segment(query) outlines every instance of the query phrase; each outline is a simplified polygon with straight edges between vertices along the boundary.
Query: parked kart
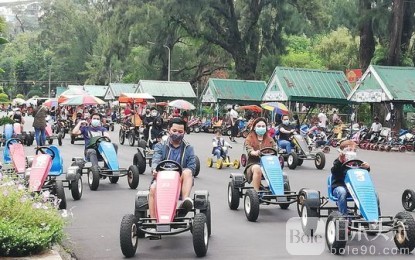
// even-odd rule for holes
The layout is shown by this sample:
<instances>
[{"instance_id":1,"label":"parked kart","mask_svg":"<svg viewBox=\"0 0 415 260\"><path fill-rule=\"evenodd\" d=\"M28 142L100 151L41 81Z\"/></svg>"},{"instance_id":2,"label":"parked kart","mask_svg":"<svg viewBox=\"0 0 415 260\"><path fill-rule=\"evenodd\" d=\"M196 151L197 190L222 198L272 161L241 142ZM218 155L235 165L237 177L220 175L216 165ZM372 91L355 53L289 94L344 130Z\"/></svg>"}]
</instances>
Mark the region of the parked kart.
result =
<instances>
[{"instance_id":1,"label":"parked kart","mask_svg":"<svg viewBox=\"0 0 415 260\"><path fill-rule=\"evenodd\" d=\"M48 140L49 145L52 145L54 140L57 139L59 147L60 146L62 145L62 133L58 133L58 134L53 133L51 125L48 123L45 129L46 137L47 142Z\"/></svg>"},{"instance_id":2,"label":"parked kart","mask_svg":"<svg viewBox=\"0 0 415 260\"><path fill-rule=\"evenodd\" d=\"M308 145L304 138L298 134L294 134L292 138L292 142L294 145L294 151L287 155L283 149L282 153L287 162L287 164L290 169L294 169L298 166L302 165L304 160L313 160L317 169L324 169L325 165L325 154L322 152L310 152Z\"/></svg>"},{"instance_id":3,"label":"parked kart","mask_svg":"<svg viewBox=\"0 0 415 260\"><path fill-rule=\"evenodd\" d=\"M107 116L104 121L103 124L103 128L104 126L107 130L108 131L114 131L114 122L112 120L111 116Z\"/></svg>"},{"instance_id":4,"label":"parked kart","mask_svg":"<svg viewBox=\"0 0 415 260\"><path fill-rule=\"evenodd\" d=\"M137 166L140 174L144 174L148 162L149 167L151 167L153 154L154 154L154 150L152 150L149 146L147 142L142 139L137 142L139 143L138 144L137 153L134 154L133 161L133 165ZM200 161L198 156L195 156L196 162L196 167L194 175L194 178L198 176L200 172ZM162 138L166 141L167 137L168 136L166 136Z\"/></svg>"},{"instance_id":5,"label":"parked kart","mask_svg":"<svg viewBox=\"0 0 415 260\"><path fill-rule=\"evenodd\" d=\"M301 218L302 229L306 235L314 235L316 230L318 219L322 217L328 217L325 228L325 235L326 243L330 252L334 254L342 254L346 245L348 236L352 232L361 232L370 235L380 234L390 232L394 232L394 242L398 249L405 253L410 253L415 247L415 221L411 215L407 212L399 212L395 217L391 216L381 216L379 200L369 173L367 170L360 167L364 162L354 159L344 163L344 166L349 167L345 178L345 182L349 192L348 194L347 201L353 204L349 209L347 216L341 215L335 206L326 206L330 201L334 202L338 199L333 196L331 186L332 181L330 175L327 182L328 188L328 197L322 197L319 191L308 189L300 189L299 196L298 210Z\"/></svg>"},{"instance_id":6,"label":"parked kart","mask_svg":"<svg viewBox=\"0 0 415 260\"><path fill-rule=\"evenodd\" d=\"M26 168L26 158L25 154L22 140L17 138L12 138L7 140L3 152L3 160L4 166L3 164L2 172L10 175L15 174L20 175L24 175Z\"/></svg>"},{"instance_id":7,"label":"parked kart","mask_svg":"<svg viewBox=\"0 0 415 260\"><path fill-rule=\"evenodd\" d=\"M72 166L67 169L65 181L56 179L63 174L63 161L59 149L55 146L43 147L36 147L36 156L27 158L28 167L25 172L25 176L29 179L29 190L36 192L47 190L49 190L51 195L55 195L60 200L59 205L59 209L66 209L66 198L64 190L64 187L70 188L73 199L77 200L81 199L83 190L81 174L79 168L76 166Z\"/></svg>"},{"instance_id":8,"label":"parked kart","mask_svg":"<svg viewBox=\"0 0 415 260\"><path fill-rule=\"evenodd\" d=\"M290 186L288 176L283 173L278 155L278 151L272 148L263 148L260 152L260 164L266 184L262 186L259 192L255 191L252 187L246 187L245 185L247 181L242 173L230 173L231 180L228 185L228 205L231 210L235 210L239 208L240 198L244 198L244 208L245 214L248 220L253 222L257 220L259 213L259 208L260 204L269 205L279 205L281 209L287 209L290 204L297 202L297 193L290 190Z\"/></svg>"},{"instance_id":9,"label":"parked kart","mask_svg":"<svg viewBox=\"0 0 415 260\"><path fill-rule=\"evenodd\" d=\"M191 134L189 133L192 132L199 133L201 130L201 120L197 117L194 118L189 120L187 124L187 134Z\"/></svg>"},{"instance_id":10,"label":"parked kart","mask_svg":"<svg viewBox=\"0 0 415 260\"><path fill-rule=\"evenodd\" d=\"M4 127L3 136L2 134L1 142L6 146L6 142L12 138L17 138L21 140L24 145L30 146L33 144L34 140L34 133L30 131L29 132L23 131L22 132L21 124L19 123L15 123L11 124L5 124Z\"/></svg>"},{"instance_id":11,"label":"parked kart","mask_svg":"<svg viewBox=\"0 0 415 260\"><path fill-rule=\"evenodd\" d=\"M409 211L413 211L415 208L415 191L411 189L406 189L403 193L401 198L402 204L405 210Z\"/></svg>"},{"instance_id":12,"label":"parked kart","mask_svg":"<svg viewBox=\"0 0 415 260\"><path fill-rule=\"evenodd\" d=\"M216 168L219 169L220 169L225 166L227 167L231 166L236 169L238 169L240 168L240 164L239 160L235 159L234 161L231 161L229 156L228 155L228 151L227 153L228 148L227 146L223 146L225 147L221 147L222 151L222 153L221 158L220 158L216 160L216 156L212 156L207 159L207 165L208 167L212 167L214 163L216 164ZM230 148L232 148L233 147L228 147Z\"/></svg>"},{"instance_id":13,"label":"parked kart","mask_svg":"<svg viewBox=\"0 0 415 260\"><path fill-rule=\"evenodd\" d=\"M187 231L191 231L193 238L193 245L195 253L199 257L205 256L208 250L209 238L211 234L211 211L208 191L195 191L194 196L194 208L187 214L183 208L178 207L178 202L181 191L180 177L182 172L181 166L174 161L162 161L156 166L157 173L157 183L155 195L156 218L149 218L148 195L150 191L139 191L136 196L134 214L128 214L123 217L120 228L120 242L122 253L127 257L133 257L136 252L139 238L144 238L146 233L154 236L149 239L161 239L163 236L179 234Z\"/></svg>"},{"instance_id":14,"label":"parked kart","mask_svg":"<svg viewBox=\"0 0 415 260\"><path fill-rule=\"evenodd\" d=\"M96 140L96 145L95 149L97 150L98 159L100 162L104 161L104 165L98 168L87 165L88 162L85 161L83 157L73 157L72 160L73 161L72 165L77 166L81 169L82 174L88 174L88 183L91 190L97 190L99 186L100 179L104 179L108 177L111 183L117 183L120 177L127 176L127 180L130 188L132 189L136 189L139 183L139 168L135 165L131 165L128 169L124 168L120 168L118 161L117 154L113 145L108 137L103 136Z\"/></svg>"}]
</instances>

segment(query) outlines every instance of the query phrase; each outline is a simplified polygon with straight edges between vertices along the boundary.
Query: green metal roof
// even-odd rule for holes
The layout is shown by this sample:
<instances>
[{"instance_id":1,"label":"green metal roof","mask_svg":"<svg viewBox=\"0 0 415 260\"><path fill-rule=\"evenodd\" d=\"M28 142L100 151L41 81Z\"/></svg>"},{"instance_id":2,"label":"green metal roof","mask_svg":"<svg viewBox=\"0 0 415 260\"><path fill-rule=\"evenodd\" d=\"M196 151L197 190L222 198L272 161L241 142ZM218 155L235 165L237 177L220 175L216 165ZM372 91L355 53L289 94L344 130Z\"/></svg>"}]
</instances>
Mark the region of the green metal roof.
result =
<instances>
[{"instance_id":1,"label":"green metal roof","mask_svg":"<svg viewBox=\"0 0 415 260\"><path fill-rule=\"evenodd\" d=\"M350 94L349 98L354 101L361 102L371 102L392 101L390 100L405 102L413 102L415 99L415 67L401 67L385 66L371 65L364 74L359 84L357 85L355 90Z\"/></svg>"},{"instance_id":2,"label":"green metal roof","mask_svg":"<svg viewBox=\"0 0 415 260\"><path fill-rule=\"evenodd\" d=\"M137 92L137 84L119 83L111 83L108 85L116 99L117 98L118 98L121 93L133 93Z\"/></svg>"},{"instance_id":3,"label":"green metal roof","mask_svg":"<svg viewBox=\"0 0 415 260\"><path fill-rule=\"evenodd\" d=\"M137 92L143 93L147 93L153 96L158 100L164 100L164 101L176 99L186 99L190 100L196 99L196 95L190 83L189 82L167 81L140 80L138 84L138 88Z\"/></svg>"},{"instance_id":4,"label":"green metal roof","mask_svg":"<svg viewBox=\"0 0 415 260\"><path fill-rule=\"evenodd\" d=\"M65 91L68 90L67 88L62 86L58 86L57 88L56 86L56 92L55 96L58 97Z\"/></svg>"},{"instance_id":5,"label":"green metal roof","mask_svg":"<svg viewBox=\"0 0 415 260\"><path fill-rule=\"evenodd\" d=\"M276 67L268 84L267 89L263 97L263 101L290 101L301 102L324 103L330 103L334 104L343 103L347 103L347 97L351 90L351 88L343 71L330 71L294 68Z\"/></svg>"},{"instance_id":6,"label":"green metal roof","mask_svg":"<svg viewBox=\"0 0 415 260\"><path fill-rule=\"evenodd\" d=\"M105 96L106 92L107 92L108 86L98 85L84 85L84 90L89 94L94 96L99 97L101 98Z\"/></svg>"},{"instance_id":7,"label":"green metal roof","mask_svg":"<svg viewBox=\"0 0 415 260\"><path fill-rule=\"evenodd\" d=\"M223 79L211 78L208 82L202 95L202 102L219 102L234 101L240 103L244 103L248 104L257 103L261 102L263 93L266 89L266 83L263 81L239 80L229 79Z\"/></svg>"}]
</instances>

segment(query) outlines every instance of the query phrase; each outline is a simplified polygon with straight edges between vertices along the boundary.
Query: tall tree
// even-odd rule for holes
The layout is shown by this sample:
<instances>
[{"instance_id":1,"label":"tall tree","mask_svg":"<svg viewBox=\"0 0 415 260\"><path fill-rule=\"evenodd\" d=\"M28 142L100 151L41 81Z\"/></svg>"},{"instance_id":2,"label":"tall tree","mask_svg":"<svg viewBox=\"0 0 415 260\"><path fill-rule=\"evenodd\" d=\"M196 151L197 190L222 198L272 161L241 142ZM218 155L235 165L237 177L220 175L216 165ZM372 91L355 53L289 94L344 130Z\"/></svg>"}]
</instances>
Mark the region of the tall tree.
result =
<instances>
[{"instance_id":1,"label":"tall tree","mask_svg":"<svg viewBox=\"0 0 415 260\"><path fill-rule=\"evenodd\" d=\"M375 49L375 44L376 46L372 25L372 20L373 18L371 14L372 10L372 6L373 0L359 0L359 5L360 21L359 28L360 36L359 57L359 61L360 67L364 72L368 68L374 55Z\"/></svg>"},{"instance_id":2,"label":"tall tree","mask_svg":"<svg viewBox=\"0 0 415 260\"><path fill-rule=\"evenodd\" d=\"M404 0L393 0L392 9L392 14L390 28L389 46L387 60L387 65L395 66L400 65L401 55L401 50L402 36L404 16Z\"/></svg>"}]
</instances>

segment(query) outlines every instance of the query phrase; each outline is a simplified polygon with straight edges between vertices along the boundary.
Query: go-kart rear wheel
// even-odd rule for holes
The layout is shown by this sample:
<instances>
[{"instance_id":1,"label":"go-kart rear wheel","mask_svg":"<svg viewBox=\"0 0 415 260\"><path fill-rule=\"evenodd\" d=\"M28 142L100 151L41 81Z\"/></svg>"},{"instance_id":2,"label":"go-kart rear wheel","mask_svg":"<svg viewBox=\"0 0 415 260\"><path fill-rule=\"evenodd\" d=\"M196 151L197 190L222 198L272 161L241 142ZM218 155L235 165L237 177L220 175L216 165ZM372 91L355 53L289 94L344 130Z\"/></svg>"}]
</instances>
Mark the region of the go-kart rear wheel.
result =
<instances>
[{"instance_id":1,"label":"go-kart rear wheel","mask_svg":"<svg viewBox=\"0 0 415 260\"><path fill-rule=\"evenodd\" d=\"M195 126L193 129L195 133L199 133L200 131L200 127L199 126Z\"/></svg>"},{"instance_id":2,"label":"go-kart rear wheel","mask_svg":"<svg viewBox=\"0 0 415 260\"><path fill-rule=\"evenodd\" d=\"M225 163L226 161L226 166L229 167L230 165L230 161L231 163L230 158L229 156L226 156Z\"/></svg>"},{"instance_id":3,"label":"go-kart rear wheel","mask_svg":"<svg viewBox=\"0 0 415 260\"><path fill-rule=\"evenodd\" d=\"M131 189L135 189L138 187L139 183L139 177L140 173L139 172L139 168L135 165L131 165L128 170L127 176L128 180L128 184Z\"/></svg>"},{"instance_id":4,"label":"go-kart rear wheel","mask_svg":"<svg viewBox=\"0 0 415 260\"><path fill-rule=\"evenodd\" d=\"M311 208L307 203L307 201L304 201L301 211L301 221L303 232L308 236L314 236L314 235L316 231L318 222L318 218L319 216L316 208Z\"/></svg>"},{"instance_id":5,"label":"go-kart rear wheel","mask_svg":"<svg viewBox=\"0 0 415 260\"><path fill-rule=\"evenodd\" d=\"M70 140L71 144L74 144L75 140L75 138L72 134L71 137L71 142Z\"/></svg>"},{"instance_id":6,"label":"go-kart rear wheel","mask_svg":"<svg viewBox=\"0 0 415 260\"><path fill-rule=\"evenodd\" d=\"M57 197L60 201L59 205L59 209L66 209L67 206L65 193L64 189L63 182L59 180L57 180L55 184L55 193Z\"/></svg>"},{"instance_id":7,"label":"go-kart rear wheel","mask_svg":"<svg viewBox=\"0 0 415 260\"><path fill-rule=\"evenodd\" d=\"M412 252L415 247L415 220L409 212L399 212L394 218L397 228L395 232L394 239L395 244L400 251L400 252L408 254Z\"/></svg>"},{"instance_id":8,"label":"go-kart rear wheel","mask_svg":"<svg viewBox=\"0 0 415 260\"><path fill-rule=\"evenodd\" d=\"M135 135L134 131L130 131L129 135L128 136L128 141L130 146L134 146L135 142Z\"/></svg>"},{"instance_id":9,"label":"go-kart rear wheel","mask_svg":"<svg viewBox=\"0 0 415 260\"><path fill-rule=\"evenodd\" d=\"M413 211L415 208L415 191L410 189L406 189L403 193L402 196L402 200L401 198L403 208L408 211Z\"/></svg>"},{"instance_id":10,"label":"go-kart rear wheel","mask_svg":"<svg viewBox=\"0 0 415 260\"><path fill-rule=\"evenodd\" d=\"M239 169L240 167L240 163L236 158L233 163L233 166L235 169Z\"/></svg>"},{"instance_id":11,"label":"go-kart rear wheel","mask_svg":"<svg viewBox=\"0 0 415 260\"><path fill-rule=\"evenodd\" d=\"M218 159L217 159L216 163L216 167L217 169L221 169L223 165L223 160L224 159L220 158Z\"/></svg>"},{"instance_id":12,"label":"go-kart rear wheel","mask_svg":"<svg viewBox=\"0 0 415 260\"><path fill-rule=\"evenodd\" d=\"M348 233L348 222L338 211L334 211L329 215L326 223L325 236L326 243L329 250L332 254L340 254L343 252L346 245Z\"/></svg>"},{"instance_id":13,"label":"go-kart rear wheel","mask_svg":"<svg viewBox=\"0 0 415 260\"><path fill-rule=\"evenodd\" d=\"M231 210L237 210L239 206L240 200L239 191L238 189L234 187L234 185L232 181L230 181L228 185L228 205Z\"/></svg>"},{"instance_id":14,"label":"go-kart rear wheel","mask_svg":"<svg viewBox=\"0 0 415 260\"><path fill-rule=\"evenodd\" d=\"M137 221L136 217L132 214L129 214L124 216L121 222L120 231L120 244L122 252L123 253L125 257L132 257L135 255L137 247L138 242L137 225Z\"/></svg>"},{"instance_id":15,"label":"go-kart rear wheel","mask_svg":"<svg viewBox=\"0 0 415 260\"><path fill-rule=\"evenodd\" d=\"M298 161L297 166L301 166L303 164L304 160L302 159L298 159Z\"/></svg>"},{"instance_id":16,"label":"go-kart rear wheel","mask_svg":"<svg viewBox=\"0 0 415 260\"><path fill-rule=\"evenodd\" d=\"M194 177L197 177L199 175L200 171L200 161L198 156L195 156L196 165L195 170Z\"/></svg>"},{"instance_id":17,"label":"go-kart rear wheel","mask_svg":"<svg viewBox=\"0 0 415 260\"><path fill-rule=\"evenodd\" d=\"M60 132L58 135L58 145L61 146L62 146L62 138L63 138Z\"/></svg>"},{"instance_id":18,"label":"go-kart rear wheel","mask_svg":"<svg viewBox=\"0 0 415 260\"><path fill-rule=\"evenodd\" d=\"M139 174L144 174L144 173L146 169L146 160L141 153L142 152L138 152L134 155L133 160L133 165L135 165L137 166L139 170Z\"/></svg>"},{"instance_id":19,"label":"go-kart rear wheel","mask_svg":"<svg viewBox=\"0 0 415 260\"><path fill-rule=\"evenodd\" d=\"M248 189L245 194L244 199L244 208L245 214L248 220L249 221L254 222L257 220L259 213L259 205L260 205L258 193L253 189Z\"/></svg>"},{"instance_id":20,"label":"go-kart rear wheel","mask_svg":"<svg viewBox=\"0 0 415 260\"><path fill-rule=\"evenodd\" d=\"M115 184L119 181L119 176L114 176L116 177L109 177L110 183Z\"/></svg>"},{"instance_id":21,"label":"go-kart rear wheel","mask_svg":"<svg viewBox=\"0 0 415 260\"><path fill-rule=\"evenodd\" d=\"M194 216L192 228L193 240L193 244L194 250L196 254L198 257L202 257L206 255L208 249L209 239L207 219L208 218L204 215L206 214L198 213Z\"/></svg>"},{"instance_id":22,"label":"go-kart rear wheel","mask_svg":"<svg viewBox=\"0 0 415 260\"><path fill-rule=\"evenodd\" d=\"M207 165L209 168L213 166L213 160L210 156L207 160Z\"/></svg>"},{"instance_id":23,"label":"go-kart rear wheel","mask_svg":"<svg viewBox=\"0 0 415 260\"><path fill-rule=\"evenodd\" d=\"M211 235L211 209L210 202L211 201L207 200L207 204L206 209L199 211L204 214L205 214L207 220L208 234L210 237Z\"/></svg>"},{"instance_id":24,"label":"go-kart rear wheel","mask_svg":"<svg viewBox=\"0 0 415 260\"><path fill-rule=\"evenodd\" d=\"M240 160L242 168L243 167L245 167L246 166L247 158L246 154L242 154Z\"/></svg>"},{"instance_id":25,"label":"go-kart rear wheel","mask_svg":"<svg viewBox=\"0 0 415 260\"><path fill-rule=\"evenodd\" d=\"M113 133L114 129L114 126L113 123L110 127L110 131L112 131Z\"/></svg>"},{"instance_id":26,"label":"go-kart rear wheel","mask_svg":"<svg viewBox=\"0 0 415 260\"><path fill-rule=\"evenodd\" d=\"M97 190L99 185L100 176L99 172L99 168L97 167L90 167L88 171L88 184L91 190Z\"/></svg>"},{"instance_id":27,"label":"go-kart rear wheel","mask_svg":"<svg viewBox=\"0 0 415 260\"><path fill-rule=\"evenodd\" d=\"M82 178L80 174L78 173L77 172L75 179L70 182L70 188L72 196L74 200L80 200L82 196L83 188Z\"/></svg>"},{"instance_id":28,"label":"go-kart rear wheel","mask_svg":"<svg viewBox=\"0 0 415 260\"><path fill-rule=\"evenodd\" d=\"M48 140L49 145L52 145L53 144L53 140L50 136Z\"/></svg>"},{"instance_id":29,"label":"go-kart rear wheel","mask_svg":"<svg viewBox=\"0 0 415 260\"><path fill-rule=\"evenodd\" d=\"M315 161L315 165L317 169L320 169L318 170L324 169L325 165L325 154L323 152L319 152L316 154Z\"/></svg>"},{"instance_id":30,"label":"go-kart rear wheel","mask_svg":"<svg viewBox=\"0 0 415 260\"><path fill-rule=\"evenodd\" d=\"M119 142L122 146L124 144L125 140L125 134L124 130L120 129L119 132Z\"/></svg>"},{"instance_id":31,"label":"go-kart rear wheel","mask_svg":"<svg viewBox=\"0 0 415 260\"><path fill-rule=\"evenodd\" d=\"M295 152L291 152L288 156L287 160L287 164L289 168L290 169L294 170L297 167L298 163L298 156Z\"/></svg>"}]
</instances>

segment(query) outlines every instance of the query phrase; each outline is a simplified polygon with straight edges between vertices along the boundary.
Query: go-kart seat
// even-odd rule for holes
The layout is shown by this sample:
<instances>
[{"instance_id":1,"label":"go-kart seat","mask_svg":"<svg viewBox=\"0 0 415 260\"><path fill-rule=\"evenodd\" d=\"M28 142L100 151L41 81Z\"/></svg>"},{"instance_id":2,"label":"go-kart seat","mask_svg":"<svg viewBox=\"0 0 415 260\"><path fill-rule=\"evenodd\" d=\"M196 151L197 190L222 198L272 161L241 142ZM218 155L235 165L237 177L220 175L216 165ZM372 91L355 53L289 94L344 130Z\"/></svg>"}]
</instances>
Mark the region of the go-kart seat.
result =
<instances>
[{"instance_id":1,"label":"go-kart seat","mask_svg":"<svg viewBox=\"0 0 415 260\"><path fill-rule=\"evenodd\" d=\"M330 177L329 175L327 179L328 195L330 200L337 202L338 198L333 195L333 192L331 186L332 180L332 176L330 173ZM353 199L350 194L351 193L347 193L347 195L346 200L349 201L353 201Z\"/></svg>"},{"instance_id":2,"label":"go-kart seat","mask_svg":"<svg viewBox=\"0 0 415 260\"><path fill-rule=\"evenodd\" d=\"M63 160L60 154L60 152L58 148L56 146L52 145L48 147L54 151L55 156L52 162L51 171L50 169L49 176L58 176L62 174L63 170ZM45 151L49 154L51 154L52 153L47 150Z\"/></svg>"}]
</instances>

